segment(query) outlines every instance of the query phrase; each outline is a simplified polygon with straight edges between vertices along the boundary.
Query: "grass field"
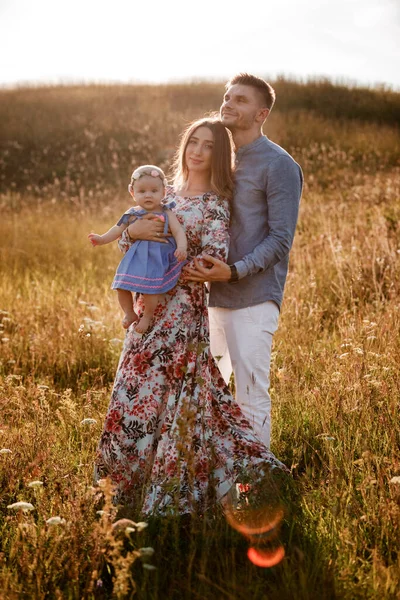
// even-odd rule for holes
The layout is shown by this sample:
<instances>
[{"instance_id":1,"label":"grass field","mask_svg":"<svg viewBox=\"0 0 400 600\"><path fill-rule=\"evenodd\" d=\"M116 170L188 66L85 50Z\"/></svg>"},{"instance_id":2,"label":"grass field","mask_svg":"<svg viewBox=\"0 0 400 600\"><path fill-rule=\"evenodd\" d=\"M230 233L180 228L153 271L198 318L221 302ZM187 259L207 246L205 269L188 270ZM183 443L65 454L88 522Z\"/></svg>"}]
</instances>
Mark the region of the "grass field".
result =
<instances>
[{"instance_id":1,"label":"grass field","mask_svg":"<svg viewBox=\"0 0 400 600\"><path fill-rule=\"evenodd\" d=\"M123 537L112 528L112 520L96 512L102 502L92 487L92 466L123 337L116 298L109 288L120 255L114 244L94 251L87 242L87 232L107 229L130 203L126 189L132 167L151 161L167 169L180 132L187 121L217 109L223 86L215 84L135 87L101 86L25 89L0 92L0 261L0 484L0 599L32 599L131 598L156 599L400 599L400 424L400 137L396 119L400 105L400 94L383 90L352 90L323 83L300 86L279 80L277 101L266 130L270 138L288 149L304 169L306 183L278 333L275 337L272 371L273 427L272 449L294 474L282 492L285 515L281 534L286 556L278 566L265 570L251 564L246 557L248 542L217 513L211 520L150 520L147 528ZM6 508L17 501L32 503L34 510L24 513ZM115 516L107 488L105 511ZM46 523L50 517L61 517L59 524Z\"/></svg>"}]
</instances>

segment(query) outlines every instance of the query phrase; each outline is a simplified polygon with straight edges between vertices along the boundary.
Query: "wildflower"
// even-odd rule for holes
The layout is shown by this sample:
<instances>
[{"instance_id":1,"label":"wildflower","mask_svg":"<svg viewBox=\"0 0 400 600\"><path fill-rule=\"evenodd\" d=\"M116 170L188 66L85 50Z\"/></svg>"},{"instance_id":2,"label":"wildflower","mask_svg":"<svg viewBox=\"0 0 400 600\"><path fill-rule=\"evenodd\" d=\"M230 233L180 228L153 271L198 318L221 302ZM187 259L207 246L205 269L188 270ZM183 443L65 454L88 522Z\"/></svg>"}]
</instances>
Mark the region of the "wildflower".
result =
<instances>
[{"instance_id":1,"label":"wildflower","mask_svg":"<svg viewBox=\"0 0 400 600\"><path fill-rule=\"evenodd\" d=\"M3 343L7 343L9 342L9 338L5 337L1 338L1 340Z\"/></svg>"},{"instance_id":2,"label":"wildflower","mask_svg":"<svg viewBox=\"0 0 400 600\"><path fill-rule=\"evenodd\" d=\"M155 551L154 550L152 547L143 547L138 550L140 552L141 556L145 556L149 557L153 555Z\"/></svg>"},{"instance_id":3,"label":"wildflower","mask_svg":"<svg viewBox=\"0 0 400 600\"><path fill-rule=\"evenodd\" d=\"M113 338L109 340L110 344L114 345L115 346L116 346L123 342L124 341L118 338Z\"/></svg>"},{"instance_id":4,"label":"wildflower","mask_svg":"<svg viewBox=\"0 0 400 600\"><path fill-rule=\"evenodd\" d=\"M153 565L147 563L143 563L143 565L142 565L144 569L149 570L156 570L156 567Z\"/></svg>"},{"instance_id":5,"label":"wildflower","mask_svg":"<svg viewBox=\"0 0 400 600\"><path fill-rule=\"evenodd\" d=\"M126 527L125 532L128 535L136 531L137 530L133 527Z\"/></svg>"},{"instance_id":6,"label":"wildflower","mask_svg":"<svg viewBox=\"0 0 400 600\"><path fill-rule=\"evenodd\" d=\"M122 531L125 531L127 527L135 527L135 523L129 519L123 518L113 523L112 528L115 533L118 533Z\"/></svg>"},{"instance_id":7,"label":"wildflower","mask_svg":"<svg viewBox=\"0 0 400 600\"><path fill-rule=\"evenodd\" d=\"M97 420L92 418L84 418L80 423L80 425L95 424L97 423Z\"/></svg>"},{"instance_id":8,"label":"wildflower","mask_svg":"<svg viewBox=\"0 0 400 600\"><path fill-rule=\"evenodd\" d=\"M11 454L12 452L13 451L7 448L3 448L0 450L0 454Z\"/></svg>"},{"instance_id":9,"label":"wildflower","mask_svg":"<svg viewBox=\"0 0 400 600\"><path fill-rule=\"evenodd\" d=\"M38 389L43 390L49 390L49 386L45 385L38 385L38 387L37 385Z\"/></svg>"},{"instance_id":10,"label":"wildflower","mask_svg":"<svg viewBox=\"0 0 400 600\"><path fill-rule=\"evenodd\" d=\"M22 501L20 501L7 506L8 509L13 510L21 510L25 512L34 510L34 506L30 503Z\"/></svg>"},{"instance_id":11,"label":"wildflower","mask_svg":"<svg viewBox=\"0 0 400 600\"><path fill-rule=\"evenodd\" d=\"M339 356L339 358L340 360L348 356L350 354L347 352L342 354Z\"/></svg>"},{"instance_id":12,"label":"wildflower","mask_svg":"<svg viewBox=\"0 0 400 600\"><path fill-rule=\"evenodd\" d=\"M100 310L97 306L93 305L89 305L88 304L87 309L93 312L95 312Z\"/></svg>"},{"instance_id":13,"label":"wildflower","mask_svg":"<svg viewBox=\"0 0 400 600\"><path fill-rule=\"evenodd\" d=\"M400 476L395 476L391 478L390 482L391 484L400 485Z\"/></svg>"},{"instance_id":14,"label":"wildflower","mask_svg":"<svg viewBox=\"0 0 400 600\"><path fill-rule=\"evenodd\" d=\"M50 518L46 520L46 524L51 525L62 525L66 523L65 519L64 519L59 516L53 516L55 517L50 517Z\"/></svg>"},{"instance_id":15,"label":"wildflower","mask_svg":"<svg viewBox=\"0 0 400 600\"><path fill-rule=\"evenodd\" d=\"M355 353L360 354L358 355L363 355L364 353L362 349L358 347L357 347L353 349Z\"/></svg>"},{"instance_id":16,"label":"wildflower","mask_svg":"<svg viewBox=\"0 0 400 600\"><path fill-rule=\"evenodd\" d=\"M107 515L107 512L103 510L97 510L96 513L97 514L102 517L103 515Z\"/></svg>"},{"instance_id":17,"label":"wildflower","mask_svg":"<svg viewBox=\"0 0 400 600\"><path fill-rule=\"evenodd\" d=\"M83 305L88 305L88 303L86 301L82 300L78 300L78 304Z\"/></svg>"},{"instance_id":18,"label":"wildflower","mask_svg":"<svg viewBox=\"0 0 400 600\"><path fill-rule=\"evenodd\" d=\"M140 532L144 530L144 529L148 527L148 524L145 522L139 522L135 524L137 531Z\"/></svg>"},{"instance_id":19,"label":"wildflower","mask_svg":"<svg viewBox=\"0 0 400 600\"><path fill-rule=\"evenodd\" d=\"M43 482L38 480L37 480L30 482L28 485L28 487L37 488L39 488L43 486Z\"/></svg>"}]
</instances>

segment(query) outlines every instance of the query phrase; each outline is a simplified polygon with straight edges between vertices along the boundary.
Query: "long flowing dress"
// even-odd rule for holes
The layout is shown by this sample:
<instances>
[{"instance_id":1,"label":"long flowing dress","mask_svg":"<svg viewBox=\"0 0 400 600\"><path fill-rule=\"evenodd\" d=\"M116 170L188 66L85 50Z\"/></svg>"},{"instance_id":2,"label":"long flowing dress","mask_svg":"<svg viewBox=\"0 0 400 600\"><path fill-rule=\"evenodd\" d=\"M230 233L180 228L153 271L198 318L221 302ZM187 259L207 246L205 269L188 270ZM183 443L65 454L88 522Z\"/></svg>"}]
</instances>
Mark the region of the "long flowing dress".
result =
<instances>
[{"instance_id":1,"label":"long flowing dress","mask_svg":"<svg viewBox=\"0 0 400 600\"><path fill-rule=\"evenodd\" d=\"M257 438L226 385L210 352L206 289L204 284L181 279L157 307L153 323L141 338L136 337L132 326L127 332L96 457L95 478L110 477L115 488L115 501L127 505L141 506L143 514L164 514L174 510L181 514L204 510L227 493L239 475L252 468L286 468ZM228 248L229 202L212 193L188 198L177 196L170 187L167 200L176 200L176 214L187 235L189 255L197 256L204 252L226 261ZM141 311L140 298L136 310Z\"/></svg>"}]
</instances>

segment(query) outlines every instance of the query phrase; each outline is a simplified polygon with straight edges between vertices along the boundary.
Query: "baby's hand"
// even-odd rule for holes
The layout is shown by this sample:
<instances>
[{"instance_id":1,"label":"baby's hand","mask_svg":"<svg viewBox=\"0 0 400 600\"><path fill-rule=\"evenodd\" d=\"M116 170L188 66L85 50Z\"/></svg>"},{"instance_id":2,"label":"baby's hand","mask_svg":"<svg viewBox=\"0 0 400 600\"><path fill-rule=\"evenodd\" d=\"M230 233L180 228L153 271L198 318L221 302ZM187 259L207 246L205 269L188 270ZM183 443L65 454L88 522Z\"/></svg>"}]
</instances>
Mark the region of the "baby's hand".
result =
<instances>
[{"instance_id":1,"label":"baby's hand","mask_svg":"<svg viewBox=\"0 0 400 600\"><path fill-rule=\"evenodd\" d=\"M187 251L184 249L177 248L174 253L174 256L180 261L182 261L186 259L187 257Z\"/></svg>"},{"instance_id":2,"label":"baby's hand","mask_svg":"<svg viewBox=\"0 0 400 600\"><path fill-rule=\"evenodd\" d=\"M101 245L102 243L102 236L94 233L90 233L88 236L89 240L93 246Z\"/></svg>"}]
</instances>

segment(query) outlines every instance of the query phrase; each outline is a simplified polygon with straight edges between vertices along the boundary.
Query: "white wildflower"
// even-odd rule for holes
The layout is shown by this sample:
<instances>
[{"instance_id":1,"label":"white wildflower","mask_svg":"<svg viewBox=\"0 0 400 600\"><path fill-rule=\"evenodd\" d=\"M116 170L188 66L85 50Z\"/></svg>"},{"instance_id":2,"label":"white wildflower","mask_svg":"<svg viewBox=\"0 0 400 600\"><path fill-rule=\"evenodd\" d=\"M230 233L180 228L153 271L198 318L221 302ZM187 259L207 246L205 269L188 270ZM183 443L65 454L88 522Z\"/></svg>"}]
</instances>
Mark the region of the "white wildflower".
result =
<instances>
[{"instance_id":1,"label":"white wildflower","mask_svg":"<svg viewBox=\"0 0 400 600\"><path fill-rule=\"evenodd\" d=\"M97 306L93 305L89 305L88 304L87 309L93 312L95 312L100 310Z\"/></svg>"},{"instance_id":2,"label":"white wildflower","mask_svg":"<svg viewBox=\"0 0 400 600\"><path fill-rule=\"evenodd\" d=\"M9 338L5 337L1 338L1 340L3 343L7 343L9 342Z\"/></svg>"},{"instance_id":3,"label":"white wildflower","mask_svg":"<svg viewBox=\"0 0 400 600\"><path fill-rule=\"evenodd\" d=\"M144 529L148 527L148 524L145 522L139 522L135 524L134 524L138 532L140 532L144 530Z\"/></svg>"},{"instance_id":4,"label":"white wildflower","mask_svg":"<svg viewBox=\"0 0 400 600\"><path fill-rule=\"evenodd\" d=\"M141 556L145 556L149 557L153 555L155 551L154 550L152 547L141 547L143 548L139 548L139 553L140 551Z\"/></svg>"},{"instance_id":5,"label":"white wildflower","mask_svg":"<svg viewBox=\"0 0 400 600\"><path fill-rule=\"evenodd\" d=\"M144 569L151 571L156 570L156 567L153 565L147 563L143 563L142 565Z\"/></svg>"},{"instance_id":6,"label":"white wildflower","mask_svg":"<svg viewBox=\"0 0 400 600\"><path fill-rule=\"evenodd\" d=\"M49 386L45 385L38 385L38 387L37 385L38 389L43 390L49 390Z\"/></svg>"},{"instance_id":7,"label":"white wildflower","mask_svg":"<svg viewBox=\"0 0 400 600\"><path fill-rule=\"evenodd\" d=\"M106 511L102 510L97 510L96 513L97 514L100 516L107 515L108 513Z\"/></svg>"},{"instance_id":8,"label":"white wildflower","mask_svg":"<svg viewBox=\"0 0 400 600\"><path fill-rule=\"evenodd\" d=\"M349 353L347 352L342 354L339 356L340 361L342 359L343 359L349 355Z\"/></svg>"},{"instance_id":9,"label":"white wildflower","mask_svg":"<svg viewBox=\"0 0 400 600\"><path fill-rule=\"evenodd\" d=\"M80 423L80 425L84 425L95 424L97 423L97 420L92 418L84 418Z\"/></svg>"},{"instance_id":10,"label":"white wildflower","mask_svg":"<svg viewBox=\"0 0 400 600\"><path fill-rule=\"evenodd\" d=\"M400 476L395 476L391 478L390 482L391 484L400 485Z\"/></svg>"},{"instance_id":11,"label":"white wildflower","mask_svg":"<svg viewBox=\"0 0 400 600\"><path fill-rule=\"evenodd\" d=\"M125 532L128 535L135 532L137 530L133 527L126 527Z\"/></svg>"},{"instance_id":12,"label":"white wildflower","mask_svg":"<svg viewBox=\"0 0 400 600\"><path fill-rule=\"evenodd\" d=\"M112 528L114 532L119 533L119 532L123 531L125 532L127 527L135 527L135 523L131 520L126 518L122 518L112 524Z\"/></svg>"},{"instance_id":13,"label":"white wildflower","mask_svg":"<svg viewBox=\"0 0 400 600\"><path fill-rule=\"evenodd\" d=\"M86 301L82 300L78 300L78 304L83 305L88 305L88 303Z\"/></svg>"},{"instance_id":14,"label":"white wildflower","mask_svg":"<svg viewBox=\"0 0 400 600\"><path fill-rule=\"evenodd\" d=\"M20 501L7 506L8 509L13 510L21 510L25 512L34 510L34 506L30 503L22 501Z\"/></svg>"},{"instance_id":15,"label":"white wildflower","mask_svg":"<svg viewBox=\"0 0 400 600\"><path fill-rule=\"evenodd\" d=\"M7 448L3 448L1 449L0 450L0 454L11 454L12 452L13 451Z\"/></svg>"},{"instance_id":16,"label":"white wildflower","mask_svg":"<svg viewBox=\"0 0 400 600\"><path fill-rule=\"evenodd\" d=\"M36 480L29 483L28 482L28 487L37 488L39 488L43 486L43 482L38 480Z\"/></svg>"},{"instance_id":17,"label":"white wildflower","mask_svg":"<svg viewBox=\"0 0 400 600\"><path fill-rule=\"evenodd\" d=\"M60 517L61 516L53 516L55 517L50 517L50 518L46 520L46 524L51 525L62 525L66 523L65 519Z\"/></svg>"}]
</instances>

